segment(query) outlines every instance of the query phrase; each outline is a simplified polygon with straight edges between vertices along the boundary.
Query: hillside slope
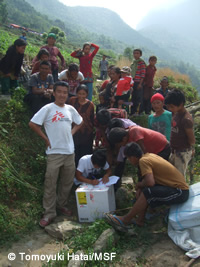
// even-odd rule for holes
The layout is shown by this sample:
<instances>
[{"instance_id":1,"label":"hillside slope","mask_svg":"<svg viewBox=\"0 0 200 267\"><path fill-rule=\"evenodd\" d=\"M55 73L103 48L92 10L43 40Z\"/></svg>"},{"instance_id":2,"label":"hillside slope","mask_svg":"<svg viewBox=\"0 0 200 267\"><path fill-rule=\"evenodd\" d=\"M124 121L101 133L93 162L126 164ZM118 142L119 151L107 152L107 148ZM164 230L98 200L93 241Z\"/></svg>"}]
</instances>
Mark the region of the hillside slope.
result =
<instances>
[{"instance_id":1,"label":"hillside slope","mask_svg":"<svg viewBox=\"0 0 200 267\"><path fill-rule=\"evenodd\" d=\"M57 0L25 0L28 2L37 10L45 14L54 19L58 18L62 20L68 28L80 31L83 30L92 33L92 38L94 38L95 34L101 35L117 40L130 46L146 48L152 54L156 54L164 60L171 59L171 56L167 52L152 41L150 39L146 38L126 24L120 17L119 15L109 9L96 7L68 7L61 3ZM51 11L54 10L54 12Z\"/></svg>"}]
</instances>

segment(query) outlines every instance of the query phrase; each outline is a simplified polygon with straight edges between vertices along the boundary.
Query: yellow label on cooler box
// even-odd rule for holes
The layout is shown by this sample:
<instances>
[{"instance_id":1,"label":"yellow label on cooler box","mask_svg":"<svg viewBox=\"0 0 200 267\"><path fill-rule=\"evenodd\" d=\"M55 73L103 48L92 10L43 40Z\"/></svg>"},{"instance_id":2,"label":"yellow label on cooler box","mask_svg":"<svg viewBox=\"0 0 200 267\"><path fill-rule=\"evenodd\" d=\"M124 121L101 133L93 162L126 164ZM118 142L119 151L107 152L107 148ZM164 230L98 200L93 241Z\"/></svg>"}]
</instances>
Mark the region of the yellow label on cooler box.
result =
<instances>
[{"instance_id":1,"label":"yellow label on cooler box","mask_svg":"<svg viewBox=\"0 0 200 267\"><path fill-rule=\"evenodd\" d=\"M86 193L87 192L79 192L77 193L78 197L78 201L80 205L87 204Z\"/></svg>"}]
</instances>

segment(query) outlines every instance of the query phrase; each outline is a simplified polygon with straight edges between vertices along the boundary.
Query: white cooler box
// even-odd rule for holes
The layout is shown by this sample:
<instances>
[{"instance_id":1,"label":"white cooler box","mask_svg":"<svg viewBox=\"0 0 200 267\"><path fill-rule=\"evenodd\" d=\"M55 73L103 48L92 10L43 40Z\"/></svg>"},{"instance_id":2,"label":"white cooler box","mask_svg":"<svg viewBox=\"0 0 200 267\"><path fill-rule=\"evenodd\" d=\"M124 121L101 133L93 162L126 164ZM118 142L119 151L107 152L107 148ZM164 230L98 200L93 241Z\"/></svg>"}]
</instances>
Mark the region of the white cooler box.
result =
<instances>
[{"instance_id":1,"label":"white cooler box","mask_svg":"<svg viewBox=\"0 0 200 267\"><path fill-rule=\"evenodd\" d=\"M111 186L97 187L94 186L85 184L78 187L75 192L76 196L77 208L78 210L79 222L92 222L99 218L103 218L103 213L108 212L114 211L116 208L115 200L114 187L112 184Z\"/></svg>"}]
</instances>

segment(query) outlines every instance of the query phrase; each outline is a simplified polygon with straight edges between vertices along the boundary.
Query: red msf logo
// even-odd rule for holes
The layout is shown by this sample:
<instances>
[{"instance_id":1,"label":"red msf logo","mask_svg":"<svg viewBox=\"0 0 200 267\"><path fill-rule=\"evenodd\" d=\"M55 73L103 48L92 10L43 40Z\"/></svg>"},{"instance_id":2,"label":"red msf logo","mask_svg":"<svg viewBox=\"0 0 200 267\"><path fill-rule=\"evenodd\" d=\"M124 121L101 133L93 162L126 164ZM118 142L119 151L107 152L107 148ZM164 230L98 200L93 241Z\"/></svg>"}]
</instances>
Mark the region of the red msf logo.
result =
<instances>
[{"instance_id":1,"label":"red msf logo","mask_svg":"<svg viewBox=\"0 0 200 267\"><path fill-rule=\"evenodd\" d=\"M56 114L53 116L52 121L53 122L57 122L62 118L64 118L64 115L60 112L56 111Z\"/></svg>"}]
</instances>

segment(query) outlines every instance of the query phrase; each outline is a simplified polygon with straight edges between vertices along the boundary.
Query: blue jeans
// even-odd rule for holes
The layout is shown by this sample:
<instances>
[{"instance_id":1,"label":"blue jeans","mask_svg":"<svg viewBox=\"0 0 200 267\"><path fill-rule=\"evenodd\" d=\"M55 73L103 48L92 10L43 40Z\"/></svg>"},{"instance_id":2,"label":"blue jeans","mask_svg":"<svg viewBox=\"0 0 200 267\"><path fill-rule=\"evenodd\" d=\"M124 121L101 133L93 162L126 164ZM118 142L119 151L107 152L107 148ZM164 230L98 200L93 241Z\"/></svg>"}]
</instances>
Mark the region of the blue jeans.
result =
<instances>
[{"instance_id":1,"label":"blue jeans","mask_svg":"<svg viewBox=\"0 0 200 267\"><path fill-rule=\"evenodd\" d=\"M92 101L93 89L93 83L91 82L85 83L86 87L87 85L88 91L88 97L87 98L91 101Z\"/></svg>"},{"instance_id":2,"label":"blue jeans","mask_svg":"<svg viewBox=\"0 0 200 267\"><path fill-rule=\"evenodd\" d=\"M101 71L100 74L100 78L101 80L105 80L107 77L107 71Z\"/></svg>"}]
</instances>

